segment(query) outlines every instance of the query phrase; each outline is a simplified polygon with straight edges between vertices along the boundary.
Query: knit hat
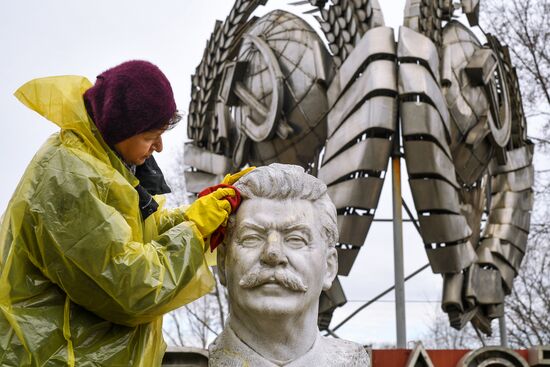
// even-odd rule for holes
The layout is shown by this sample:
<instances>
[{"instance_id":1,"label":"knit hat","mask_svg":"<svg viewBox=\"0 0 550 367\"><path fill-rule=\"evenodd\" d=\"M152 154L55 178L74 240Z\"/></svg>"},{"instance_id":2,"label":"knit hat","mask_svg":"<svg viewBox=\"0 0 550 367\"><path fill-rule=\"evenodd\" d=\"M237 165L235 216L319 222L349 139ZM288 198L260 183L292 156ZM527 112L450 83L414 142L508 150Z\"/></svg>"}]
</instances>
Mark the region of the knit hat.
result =
<instances>
[{"instance_id":1,"label":"knit hat","mask_svg":"<svg viewBox=\"0 0 550 367\"><path fill-rule=\"evenodd\" d=\"M134 60L123 63L104 72L98 76L94 86L87 90L84 95L84 99L87 111L92 118L103 138L109 146L113 147L116 143L143 132L163 128L169 125L176 112L176 105L171 86L167 78L158 67L147 61Z\"/></svg>"}]
</instances>

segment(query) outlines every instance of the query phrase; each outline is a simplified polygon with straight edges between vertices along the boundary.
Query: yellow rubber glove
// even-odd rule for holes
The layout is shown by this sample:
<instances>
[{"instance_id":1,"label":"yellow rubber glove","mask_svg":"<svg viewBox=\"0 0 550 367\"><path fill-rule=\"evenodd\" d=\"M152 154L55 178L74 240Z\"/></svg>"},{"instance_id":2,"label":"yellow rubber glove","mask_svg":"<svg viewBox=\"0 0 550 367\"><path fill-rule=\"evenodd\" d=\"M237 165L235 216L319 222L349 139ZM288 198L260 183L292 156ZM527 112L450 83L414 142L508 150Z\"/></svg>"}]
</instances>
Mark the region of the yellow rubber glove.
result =
<instances>
[{"instance_id":1,"label":"yellow rubber glove","mask_svg":"<svg viewBox=\"0 0 550 367\"><path fill-rule=\"evenodd\" d=\"M213 233L220 225L225 226L231 211L231 204L223 197L230 196L235 196L235 190L231 188L220 188L209 194L199 198L193 203L189 207L184 214L186 220L193 222L204 237L207 237Z\"/></svg>"},{"instance_id":2,"label":"yellow rubber glove","mask_svg":"<svg viewBox=\"0 0 550 367\"><path fill-rule=\"evenodd\" d=\"M240 172L233 174L229 174L225 175L225 176L221 183L224 184L232 185L237 181L243 176L256 168L257 167L253 166L242 170Z\"/></svg>"}]
</instances>

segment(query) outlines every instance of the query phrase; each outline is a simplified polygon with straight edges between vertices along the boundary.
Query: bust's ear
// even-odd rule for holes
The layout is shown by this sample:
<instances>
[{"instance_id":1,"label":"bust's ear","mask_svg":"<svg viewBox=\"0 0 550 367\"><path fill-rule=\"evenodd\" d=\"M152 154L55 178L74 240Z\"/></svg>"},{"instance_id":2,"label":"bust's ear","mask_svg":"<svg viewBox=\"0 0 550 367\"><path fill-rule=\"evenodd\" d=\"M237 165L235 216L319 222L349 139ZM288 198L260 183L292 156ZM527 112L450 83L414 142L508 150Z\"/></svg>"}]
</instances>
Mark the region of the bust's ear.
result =
<instances>
[{"instance_id":1,"label":"bust's ear","mask_svg":"<svg viewBox=\"0 0 550 367\"><path fill-rule=\"evenodd\" d=\"M338 258L337 251L335 247L331 247L327 249L326 266L327 269L323 283L323 290L327 290L331 287L334 280L337 274L338 268Z\"/></svg>"},{"instance_id":2,"label":"bust's ear","mask_svg":"<svg viewBox=\"0 0 550 367\"><path fill-rule=\"evenodd\" d=\"M226 249L227 243L226 245L225 241L217 247L217 259L218 275L220 282L223 286L227 286L226 284L225 267Z\"/></svg>"}]
</instances>

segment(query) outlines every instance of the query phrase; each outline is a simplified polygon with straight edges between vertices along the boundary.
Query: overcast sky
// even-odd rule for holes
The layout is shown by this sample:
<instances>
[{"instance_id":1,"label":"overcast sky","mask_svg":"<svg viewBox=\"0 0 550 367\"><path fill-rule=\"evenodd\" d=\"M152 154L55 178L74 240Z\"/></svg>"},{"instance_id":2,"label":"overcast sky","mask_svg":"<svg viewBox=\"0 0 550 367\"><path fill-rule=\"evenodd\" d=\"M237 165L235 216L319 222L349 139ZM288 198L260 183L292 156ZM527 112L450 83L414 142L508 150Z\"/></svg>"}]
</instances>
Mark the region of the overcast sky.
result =
<instances>
[{"instance_id":1,"label":"overcast sky","mask_svg":"<svg viewBox=\"0 0 550 367\"><path fill-rule=\"evenodd\" d=\"M12 94L19 86L33 78L56 75L74 74L87 76L93 83L97 74L110 67L131 59L145 59L157 64L171 80L179 109L186 111L189 99L190 77L201 58L205 43L211 33L215 19L225 19L233 2L228 0L163 0L154 2L142 0L92 1L57 0L0 1L0 118L2 129L0 136L0 158L2 172L0 182L0 214L4 210L22 174L35 152L51 133L56 132L56 126L20 104ZM371 228L367 241L349 277L341 279L350 303L335 313L332 326L367 300L393 284L392 223L375 223ZM406 284L408 340L418 339L425 331L434 312L440 305L433 302L441 298L441 278L427 270ZM337 333L342 337L362 343L395 343L395 332L393 292L383 300L366 309ZM419 235L410 224L404 224L405 275L428 263ZM157 156L163 171L168 171L176 151L185 139L185 124L184 119L179 127L165 134L165 151ZM404 0L381 0L387 25L397 28L401 22ZM388 175L376 218L391 218L391 175ZM259 13L279 7L296 11L297 7L289 7L286 1L271 0ZM405 174L402 188L406 199L412 207Z\"/></svg>"}]
</instances>

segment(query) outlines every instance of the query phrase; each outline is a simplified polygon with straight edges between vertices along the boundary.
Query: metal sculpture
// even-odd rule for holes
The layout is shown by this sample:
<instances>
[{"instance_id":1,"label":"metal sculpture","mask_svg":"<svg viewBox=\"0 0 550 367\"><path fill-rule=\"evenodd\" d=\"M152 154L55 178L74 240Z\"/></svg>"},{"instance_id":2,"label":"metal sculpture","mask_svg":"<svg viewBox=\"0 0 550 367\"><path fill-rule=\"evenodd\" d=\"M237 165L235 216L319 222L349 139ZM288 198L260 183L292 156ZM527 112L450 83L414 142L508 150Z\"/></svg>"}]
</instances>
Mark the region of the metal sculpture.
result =
<instances>
[{"instance_id":1,"label":"metal sculpture","mask_svg":"<svg viewBox=\"0 0 550 367\"><path fill-rule=\"evenodd\" d=\"M468 353L461 359L457 365L457 367L474 367L479 366L496 367L500 366L521 367L529 367L529 364L516 352L502 347L492 346L490 347L485 347Z\"/></svg>"},{"instance_id":2,"label":"metal sculpture","mask_svg":"<svg viewBox=\"0 0 550 367\"><path fill-rule=\"evenodd\" d=\"M513 279L517 272L525 250L532 206L533 167L532 162L533 144L526 138L526 124L516 75L511 63L507 48L501 45L496 37L487 34L488 44L482 45L468 28L452 19L453 2L421 1L408 1L405 13L405 27L401 28L398 50L399 70L399 96L406 162L422 235L433 272L444 274L443 309L449 314L451 325L460 329L470 320L485 333L491 333L490 320L503 315L504 294L510 293ZM479 1L462 1L462 7L471 25L477 25ZM481 232L481 220L486 213L486 224Z\"/></svg>"},{"instance_id":3,"label":"metal sculpture","mask_svg":"<svg viewBox=\"0 0 550 367\"><path fill-rule=\"evenodd\" d=\"M283 11L275 11L259 19L250 15L268 0L237 0L225 22L217 22L202 59L193 77L188 122L188 135L191 140L185 147L185 162L191 167L185 175L188 191L194 192L219 181L221 175L247 164L267 164L275 161L301 165L326 183L338 211L339 243L339 275L348 274L365 240L377 207L389 159L401 137L421 233L433 273L442 273L444 281L443 309L449 314L451 325L460 329L470 320L484 332L491 333L490 320L503 314L504 295L509 293L525 252L532 202L533 169L532 164L533 144L528 140L517 77L506 48L493 35L486 35L488 43L483 46L469 28L452 19L457 7L451 0L408 0L397 46L392 28L385 27L378 0L309 0L296 3L312 5L330 50L308 24L297 16ZM327 329L333 309L346 301L337 280L332 289L323 295L320 304L320 326ZM480 0L462 0L460 4L472 27L477 25Z\"/></svg>"}]
</instances>

